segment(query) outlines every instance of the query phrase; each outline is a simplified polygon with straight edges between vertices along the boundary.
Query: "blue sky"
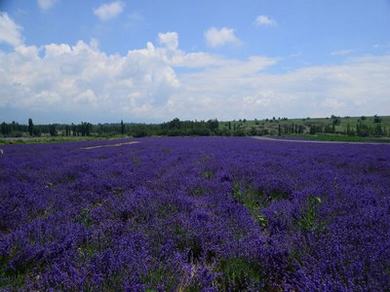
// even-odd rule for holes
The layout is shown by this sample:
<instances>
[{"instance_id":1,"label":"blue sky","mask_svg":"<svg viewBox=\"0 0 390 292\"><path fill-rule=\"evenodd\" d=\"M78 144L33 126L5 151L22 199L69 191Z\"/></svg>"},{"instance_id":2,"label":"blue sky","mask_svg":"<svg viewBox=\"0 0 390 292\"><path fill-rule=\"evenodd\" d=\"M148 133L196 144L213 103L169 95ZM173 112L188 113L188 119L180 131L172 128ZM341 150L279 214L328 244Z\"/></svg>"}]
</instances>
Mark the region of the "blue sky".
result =
<instances>
[{"instance_id":1,"label":"blue sky","mask_svg":"<svg viewBox=\"0 0 390 292\"><path fill-rule=\"evenodd\" d=\"M287 1L130 1L14 0L0 2L0 67L6 69L0 71L0 119L23 121L30 116L42 122L62 122L88 120L93 122L118 120L156 122L178 117L184 119L209 119L265 118L272 116L305 117L303 116L390 114L390 87L386 81L390 76L390 0L312 1L295 0Z\"/></svg>"}]
</instances>

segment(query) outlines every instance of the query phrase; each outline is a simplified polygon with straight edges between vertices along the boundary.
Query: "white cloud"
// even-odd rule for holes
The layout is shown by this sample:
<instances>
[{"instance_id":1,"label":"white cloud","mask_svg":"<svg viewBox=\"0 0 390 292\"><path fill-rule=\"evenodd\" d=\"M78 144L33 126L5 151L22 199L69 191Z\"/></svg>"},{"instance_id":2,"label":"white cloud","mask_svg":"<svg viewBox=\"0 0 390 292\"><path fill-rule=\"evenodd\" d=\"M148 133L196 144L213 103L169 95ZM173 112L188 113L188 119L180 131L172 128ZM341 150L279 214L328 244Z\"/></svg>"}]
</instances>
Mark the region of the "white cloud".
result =
<instances>
[{"instance_id":1,"label":"white cloud","mask_svg":"<svg viewBox=\"0 0 390 292\"><path fill-rule=\"evenodd\" d=\"M47 10L51 8L57 1L58 0L37 0L38 6L43 10Z\"/></svg>"},{"instance_id":2,"label":"white cloud","mask_svg":"<svg viewBox=\"0 0 390 292\"><path fill-rule=\"evenodd\" d=\"M178 34L175 32L168 32L166 33L159 33L158 35L160 44L164 45L168 48L174 50L176 50L178 47Z\"/></svg>"},{"instance_id":3,"label":"white cloud","mask_svg":"<svg viewBox=\"0 0 390 292\"><path fill-rule=\"evenodd\" d=\"M181 83L181 90L171 98L175 106L172 112L181 113L187 118L195 117L206 119L210 117L217 117L221 119L256 118L278 116L296 117L340 115L387 114L390 107L390 101L388 94L390 87L387 80L390 75L390 55L365 58L357 58L342 64L327 66L312 66L291 71L287 73L271 74L265 73L264 69L273 64L276 60L261 58L238 61L208 70L178 76Z\"/></svg>"},{"instance_id":4,"label":"white cloud","mask_svg":"<svg viewBox=\"0 0 390 292\"><path fill-rule=\"evenodd\" d=\"M217 47L222 46L228 44L240 44L240 41L236 35L234 29L225 27L220 28L220 29L214 27L210 27L204 34L207 44L211 47Z\"/></svg>"},{"instance_id":5,"label":"white cloud","mask_svg":"<svg viewBox=\"0 0 390 292\"><path fill-rule=\"evenodd\" d=\"M268 16L264 15L260 15L256 18L255 23L258 26L275 26L277 24L275 20Z\"/></svg>"},{"instance_id":6,"label":"white cloud","mask_svg":"<svg viewBox=\"0 0 390 292\"><path fill-rule=\"evenodd\" d=\"M7 13L0 12L0 43L5 43L14 47L21 45L23 42L22 38L21 33L22 28L15 23L8 15Z\"/></svg>"},{"instance_id":7,"label":"white cloud","mask_svg":"<svg viewBox=\"0 0 390 292\"><path fill-rule=\"evenodd\" d=\"M277 116L298 117L310 116L388 114L390 85L388 81L390 74L390 55L369 56L350 58L343 63L324 66L309 66L284 73L267 73L267 68L278 63L278 59L261 56L252 56L242 60L227 58L202 52L187 52L180 50L178 33L172 32L158 34L158 45L148 42L144 48L132 50L123 55L104 53L93 39L89 44L80 40L75 44L50 44L40 47L23 45L20 41L11 52L0 51L0 117L14 119L10 112L19 111L24 118L34 113L43 121L53 122L62 117L66 121L87 120L93 122L112 121L122 117L127 120L140 121L158 121L167 120L177 116L182 119L207 119L215 117L219 119L257 118Z\"/></svg>"},{"instance_id":8,"label":"white cloud","mask_svg":"<svg viewBox=\"0 0 390 292\"><path fill-rule=\"evenodd\" d=\"M122 1L114 1L114 2L102 4L97 8L93 10L94 13L100 20L105 21L109 20L116 17L117 16L123 12L125 5Z\"/></svg>"}]
</instances>

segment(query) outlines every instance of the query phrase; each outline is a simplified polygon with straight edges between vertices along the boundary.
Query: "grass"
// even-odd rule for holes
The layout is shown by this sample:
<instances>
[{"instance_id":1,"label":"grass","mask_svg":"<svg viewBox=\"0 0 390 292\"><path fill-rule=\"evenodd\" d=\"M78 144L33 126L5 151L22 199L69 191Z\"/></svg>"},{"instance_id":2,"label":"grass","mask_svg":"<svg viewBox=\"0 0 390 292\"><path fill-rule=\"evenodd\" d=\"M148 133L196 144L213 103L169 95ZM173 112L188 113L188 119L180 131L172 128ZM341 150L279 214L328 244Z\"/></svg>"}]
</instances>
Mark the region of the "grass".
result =
<instances>
[{"instance_id":1,"label":"grass","mask_svg":"<svg viewBox=\"0 0 390 292\"><path fill-rule=\"evenodd\" d=\"M310 196L307 201L306 209L304 211L297 223L301 230L305 231L306 232L311 232L320 231L324 227L322 223L319 221L318 210L318 209L322 202L320 197Z\"/></svg>"},{"instance_id":2,"label":"grass","mask_svg":"<svg viewBox=\"0 0 390 292\"><path fill-rule=\"evenodd\" d=\"M237 257L239 258L229 258L221 261L219 265L218 270L222 274L217 280L219 290L224 291L242 291L251 288L249 285L257 286L261 286L263 281L263 277L261 268L258 264L249 261L243 258Z\"/></svg>"},{"instance_id":3,"label":"grass","mask_svg":"<svg viewBox=\"0 0 390 292\"><path fill-rule=\"evenodd\" d=\"M74 142L83 141L104 140L126 138L128 138L120 135L114 136L64 136L42 137L20 137L4 138L0 138L0 145L9 144L38 144L55 143Z\"/></svg>"},{"instance_id":4,"label":"grass","mask_svg":"<svg viewBox=\"0 0 390 292\"><path fill-rule=\"evenodd\" d=\"M349 136L345 135L327 134L316 134L316 135L284 136L282 137L286 138L299 137L305 140L322 141L330 141L349 142L373 142L386 143L390 143L390 138L384 137L371 137Z\"/></svg>"},{"instance_id":5,"label":"grass","mask_svg":"<svg viewBox=\"0 0 390 292\"><path fill-rule=\"evenodd\" d=\"M166 291L171 291L172 289L175 285L175 277L173 272L168 269L164 267L161 266L156 269L148 272L143 278L143 282L145 283L146 287L146 291L157 291L161 290L161 286L160 288L161 282L165 284Z\"/></svg>"},{"instance_id":6,"label":"grass","mask_svg":"<svg viewBox=\"0 0 390 292\"><path fill-rule=\"evenodd\" d=\"M295 125L304 127L304 134L300 134L296 136L310 136L321 136L319 135L306 135L309 131L309 126L331 126L334 121L330 118L311 118L285 119L272 119L260 120L247 120L219 121L219 130L229 129L229 123L231 130L236 129L237 131L249 134L253 131L259 135L267 135L278 136L278 127L281 126L283 136L283 126ZM338 117L338 122L335 126L335 132L340 135L324 135L327 137L314 137L314 139L323 139L326 141L352 141L356 138L352 136L347 136L346 133L348 128L355 130L358 123L374 128L376 127L375 118L374 116L368 116L364 117L360 116L361 117ZM385 128L388 136L389 135L390 125L390 116L380 116L381 122L381 126ZM358 141L367 141L364 139L378 139L374 137L364 138ZM356 137L358 139L362 137Z\"/></svg>"},{"instance_id":7,"label":"grass","mask_svg":"<svg viewBox=\"0 0 390 292\"><path fill-rule=\"evenodd\" d=\"M267 195L261 191L257 190L250 186L242 186L237 182L233 184L233 188L232 192L235 199L246 207L249 212L254 219L261 227L266 228L268 224L267 218L262 214L261 209L269 206L273 201L277 201L289 198L288 197L288 194L275 190L271 192Z\"/></svg>"}]
</instances>

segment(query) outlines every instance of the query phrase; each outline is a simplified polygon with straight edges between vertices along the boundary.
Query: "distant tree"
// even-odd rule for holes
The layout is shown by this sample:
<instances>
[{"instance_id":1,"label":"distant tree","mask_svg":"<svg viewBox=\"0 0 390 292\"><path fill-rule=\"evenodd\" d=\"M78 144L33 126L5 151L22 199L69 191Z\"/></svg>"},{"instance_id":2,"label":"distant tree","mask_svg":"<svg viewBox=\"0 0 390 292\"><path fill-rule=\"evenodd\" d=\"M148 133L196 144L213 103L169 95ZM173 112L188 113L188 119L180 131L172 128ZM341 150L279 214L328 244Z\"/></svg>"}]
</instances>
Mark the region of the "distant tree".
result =
<instances>
[{"instance_id":1,"label":"distant tree","mask_svg":"<svg viewBox=\"0 0 390 292\"><path fill-rule=\"evenodd\" d=\"M70 127L71 126L67 125L65 127L65 136L70 136Z\"/></svg>"},{"instance_id":2,"label":"distant tree","mask_svg":"<svg viewBox=\"0 0 390 292\"><path fill-rule=\"evenodd\" d=\"M123 120L121 120L121 134L124 135L125 130L125 126L123 122Z\"/></svg>"},{"instance_id":3,"label":"distant tree","mask_svg":"<svg viewBox=\"0 0 390 292\"><path fill-rule=\"evenodd\" d=\"M49 127L49 132L50 136L57 136L57 133L56 128L54 124L51 124Z\"/></svg>"},{"instance_id":4,"label":"distant tree","mask_svg":"<svg viewBox=\"0 0 390 292\"><path fill-rule=\"evenodd\" d=\"M379 124L377 123L381 123L381 118L376 115L374 117L374 123Z\"/></svg>"},{"instance_id":5,"label":"distant tree","mask_svg":"<svg viewBox=\"0 0 390 292\"><path fill-rule=\"evenodd\" d=\"M34 127L33 122L31 118L29 118L28 121L28 131L30 136L33 136Z\"/></svg>"},{"instance_id":6,"label":"distant tree","mask_svg":"<svg viewBox=\"0 0 390 292\"><path fill-rule=\"evenodd\" d=\"M217 119L213 119L215 120L208 120L207 122L207 126L210 130L215 132L218 128L219 127L219 123Z\"/></svg>"},{"instance_id":7,"label":"distant tree","mask_svg":"<svg viewBox=\"0 0 390 292\"><path fill-rule=\"evenodd\" d=\"M317 129L315 125L309 125L309 134L313 135L317 133Z\"/></svg>"},{"instance_id":8,"label":"distant tree","mask_svg":"<svg viewBox=\"0 0 390 292\"><path fill-rule=\"evenodd\" d=\"M249 133L251 136L255 136L257 133L256 127L252 126L250 129Z\"/></svg>"},{"instance_id":9,"label":"distant tree","mask_svg":"<svg viewBox=\"0 0 390 292\"><path fill-rule=\"evenodd\" d=\"M4 136L6 136L10 134L11 133L11 129L10 125L6 124L8 123L3 122L0 127L1 131L1 134Z\"/></svg>"},{"instance_id":10,"label":"distant tree","mask_svg":"<svg viewBox=\"0 0 390 292\"><path fill-rule=\"evenodd\" d=\"M168 125L169 129L179 129L180 127L180 120L178 118L174 118L172 121L168 122Z\"/></svg>"},{"instance_id":11,"label":"distant tree","mask_svg":"<svg viewBox=\"0 0 390 292\"><path fill-rule=\"evenodd\" d=\"M333 115L331 116L332 122L332 124L336 126L336 125L340 125L341 121L340 117L338 117Z\"/></svg>"},{"instance_id":12,"label":"distant tree","mask_svg":"<svg viewBox=\"0 0 390 292\"><path fill-rule=\"evenodd\" d=\"M34 127L33 130L32 136L37 136L37 137L41 136L41 129L37 127Z\"/></svg>"},{"instance_id":13,"label":"distant tree","mask_svg":"<svg viewBox=\"0 0 390 292\"><path fill-rule=\"evenodd\" d=\"M353 131L352 131L349 123L347 123L346 134L349 135L353 135L354 134Z\"/></svg>"},{"instance_id":14,"label":"distant tree","mask_svg":"<svg viewBox=\"0 0 390 292\"><path fill-rule=\"evenodd\" d=\"M282 125L278 124L278 136L281 136L281 126Z\"/></svg>"},{"instance_id":15,"label":"distant tree","mask_svg":"<svg viewBox=\"0 0 390 292\"><path fill-rule=\"evenodd\" d=\"M77 136L78 135L77 130L77 126L73 123L72 122L71 127L72 135L75 136Z\"/></svg>"},{"instance_id":16,"label":"distant tree","mask_svg":"<svg viewBox=\"0 0 390 292\"><path fill-rule=\"evenodd\" d=\"M358 136L361 136L366 137L364 136L369 136L370 130L370 128L366 125L360 122L358 124L357 122L356 128L356 132Z\"/></svg>"},{"instance_id":17,"label":"distant tree","mask_svg":"<svg viewBox=\"0 0 390 292\"><path fill-rule=\"evenodd\" d=\"M375 128L374 133L376 136L382 136L384 132L380 123L377 123Z\"/></svg>"}]
</instances>

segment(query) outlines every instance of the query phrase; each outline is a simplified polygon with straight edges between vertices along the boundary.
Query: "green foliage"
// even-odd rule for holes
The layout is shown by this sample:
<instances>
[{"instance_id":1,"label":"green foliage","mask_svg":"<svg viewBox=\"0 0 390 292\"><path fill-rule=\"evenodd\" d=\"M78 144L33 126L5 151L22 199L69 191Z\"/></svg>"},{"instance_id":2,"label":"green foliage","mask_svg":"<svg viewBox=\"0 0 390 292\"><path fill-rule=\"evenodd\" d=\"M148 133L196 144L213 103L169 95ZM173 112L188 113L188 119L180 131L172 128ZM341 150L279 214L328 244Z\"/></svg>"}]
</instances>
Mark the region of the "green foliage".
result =
<instances>
[{"instance_id":1,"label":"green foliage","mask_svg":"<svg viewBox=\"0 0 390 292\"><path fill-rule=\"evenodd\" d=\"M242 188L239 183L233 183L233 196L235 199L246 207L251 215L256 221L260 226L265 227L267 226L267 218L261 214L261 208L266 207L266 201L263 194L261 192L257 191L250 187L246 188Z\"/></svg>"},{"instance_id":2,"label":"green foliage","mask_svg":"<svg viewBox=\"0 0 390 292\"><path fill-rule=\"evenodd\" d=\"M21 269L14 270L8 267L8 263L7 265L9 259L6 257L0 256L0 291L2 287L3 288L19 288L23 286L25 281L26 274L28 271L28 267L21 267Z\"/></svg>"},{"instance_id":3,"label":"green foliage","mask_svg":"<svg viewBox=\"0 0 390 292\"><path fill-rule=\"evenodd\" d=\"M155 269L150 271L143 277L143 281L146 286L147 291L158 291L161 286L163 285L165 289L165 291L170 291L174 288L176 284L175 279L175 274L171 271L165 267L161 266Z\"/></svg>"},{"instance_id":4,"label":"green foliage","mask_svg":"<svg viewBox=\"0 0 390 292\"><path fill-rule=\"evenodd\" d=\"M15 291L22 287L25 283L25 280L28 275L34 272L42 269L42 264L39 260L35 261L31 260L25 260L13 265L14 266L10 267L9 263L12 259L19 251L19 247L14 245L9 255L0 255L0 289L2 292L3 288L7 288L3 290L7 291L11 289Z\"/></svg>"},{"instance_id":5,"label":"green foliage","mask_svg":"<svg viewBox=\"0 0 390 292\"><path fill-rule=\"evenodd\" d=\"M320 197L312 196L310 196L307 201L307 205L303 213L298 221L298 225L300 229L306 232L312 232L321 230L323 228L323 224L320 222L318 214L318 209L322 202Z\"/></svg>"},{"instance_id":6,"label":"green foliage","mask_svg":"<svg viewBox=\"0 0 390 292\"><path fill-rule=\"evenodd\" d=\"M93 221L91 217L90 216L90 209L88 208L85 208L81 209L80 213L76 218L76 222L78 222L86 227L90 227L93 223Z\"/></svg>"},{"instance_id":7,"label":"green foliage","mask_svg":"<svg viewBox=\"0 0 390 292\"><path fill-rule=\"evenodd\" d=\"M209 170L205 170L207 171L202 172L202 176L207 179L211 179L214 175L215 174L211 171Z\"/></svg>"},{"instance_id":8,"label":"green foliage","mask_svg":"<svg viewBox=\"0 0 390 292\"><path fill-rule=\"evenodd\" d=\"M125 123L121 120L120 123L92 124L86 122L67 124L35 125L31 119L28 120L28 124L19 124L15 122L10 123L2 122L0 125L0 135L3 137L46 137L50 135L53 138L57 136L68 137L87 137L91 136L98 137L121 137L128 135L135 137L158 136L208 136L212 135L227 136L245 136L268 135L277 135L281 136L298 135L300 136L309 134L313 136L335 134L345 137L351 136L368 137L379 137L390 136L390 116L376 116L371 117L343 117L333 116L330 118L312 118L298 119L276 118L261 120L246 120L246 119L221 122L215 119L211 119L206 121L196 121L187 120L183 121L176 118L168 122L157 124ZM25 142L30 141L26 139Z\"/></svg>"},{"instance_id":9,"label":"green foliage","mask_svg":"<svg viewBox=\"0 0 390 292\"><path fill-rule=\"evenodd\" d=\"M28 131L31 137L33 135L33 131L34 127L33 122L31 118L29 118L28 121Z\"/></svg>"},{"instance_id":10,"label":"green foliage","mask_svg":"<svg viewBox=\"0 0 390 292\"><path fill-rule=\"evenodd\" d=\"M239 258L230 258L222 260L219 265L217 270L223 274L217 278L216 282L217 286L220 291L241 291L249 289L253 287L261 287L263 282L263 274L261 268L257 263L249 261L246 259L237 257Z\"/></svg>"},{"instance_id":11,"label":"green foliage","mask_svg":"<svg viewBox=\"0 0 390 292\"><path fill-rule=\"evenodd\" d=\"M49 130L50 136L57 136L57 133L56 126L53 124L49 126Z\"/></svg>"}]
</instances>

